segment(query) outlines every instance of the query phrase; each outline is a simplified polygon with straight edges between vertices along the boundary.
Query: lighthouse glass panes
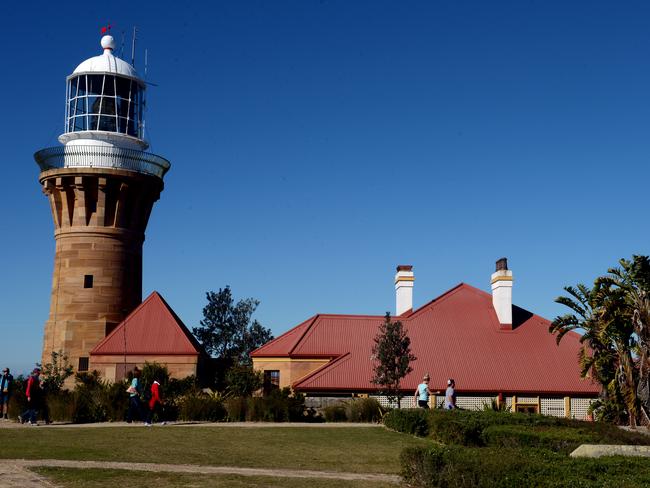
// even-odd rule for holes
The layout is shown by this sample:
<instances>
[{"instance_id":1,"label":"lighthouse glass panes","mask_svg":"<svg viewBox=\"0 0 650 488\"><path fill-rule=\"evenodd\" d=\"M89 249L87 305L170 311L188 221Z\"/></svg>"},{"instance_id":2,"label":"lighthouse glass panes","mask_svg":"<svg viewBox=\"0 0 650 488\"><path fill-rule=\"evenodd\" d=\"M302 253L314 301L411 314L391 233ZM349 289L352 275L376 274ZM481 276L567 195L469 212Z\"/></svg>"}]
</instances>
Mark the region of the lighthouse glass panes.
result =
<instances>
[{"instance_id":1,"label":"lighthouse glass panes","mask_svg":"<svg viewBox=\"0 0 650 488\"><path fill-rule=\"evenodd\" d=\"M126 77L109 74L81 74L68 79L66 119L66 132L89 131L87 130L116 132L143 139L143 125L142 121L144 97L143 88L136 80Z\"/></svg>"}]
</instances>

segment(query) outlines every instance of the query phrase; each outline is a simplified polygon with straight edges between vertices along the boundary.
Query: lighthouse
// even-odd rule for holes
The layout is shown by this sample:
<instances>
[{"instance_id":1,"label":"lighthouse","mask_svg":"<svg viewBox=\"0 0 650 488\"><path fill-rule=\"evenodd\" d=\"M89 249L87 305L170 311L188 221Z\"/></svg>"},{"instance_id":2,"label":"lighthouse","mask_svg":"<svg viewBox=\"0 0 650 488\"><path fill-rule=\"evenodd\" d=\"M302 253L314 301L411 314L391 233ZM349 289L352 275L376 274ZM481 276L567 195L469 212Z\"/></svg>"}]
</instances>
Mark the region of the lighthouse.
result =
<instances>
[{"instance_id":1,"label":"lighthouse","mask_svg":"<svg viewBox=\"0 0 650 488\"><path fill-rule=\"evenodd\" d=\"M112 36L106 34L101 40L102 54L86 59L67 77L64 132L58 138L61 145L40 150L33 155L40 169L39 181L49 201L54 224L55 254L49 315L45 324L42 357L43 364L51 362L52 352L63 352L76 371L82 372L93 368L89 361L91 349L116 327L142 300L142 253L146 227L154 204L163 189L163 177L170 167L168 160L147 151L144 115L146 85L133 66L114 55L115 42Z\"/></svg>"}]
</instances>

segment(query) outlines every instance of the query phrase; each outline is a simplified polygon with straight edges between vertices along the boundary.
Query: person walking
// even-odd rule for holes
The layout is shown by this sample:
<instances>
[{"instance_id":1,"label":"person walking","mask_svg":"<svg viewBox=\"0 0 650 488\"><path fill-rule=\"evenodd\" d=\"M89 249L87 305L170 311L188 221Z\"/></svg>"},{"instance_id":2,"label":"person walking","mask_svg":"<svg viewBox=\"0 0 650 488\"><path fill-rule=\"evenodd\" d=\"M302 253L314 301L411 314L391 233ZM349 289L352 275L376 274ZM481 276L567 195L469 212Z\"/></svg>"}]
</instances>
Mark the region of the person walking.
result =
<instances>
[{"instance_id":1,"label":"person walking","mask_svg":"<svg viewBox=\"0 0 650 488\"><path fill-rule=\"evenodd\" d=\"M456 408L456 400L455 385L455 381L450 378L447 383L447 388L445 394L444 408L450 410Z\"/></svg>"},{"instance_id":2,"label":"person walking","mask_svg":"<svg viewBox=\"0 0 650 488\"><path fill-rule=\"evenodd\" d=\"M28 423L35 426L38 425L37 422L38 409L40 408L41 397L40 374L40 368L35 368L28 379L25 394L27 401L27 410L17 417L21 423Z\"/></svg>"},{"instance_id":3,"label":"person walking","mask_svg":"<svg viewBox=\"0 0 650 488\"><path fill-rule=\"evenodd\" d=\"M4 368L2 372L2 376L0 378L0 403L2 419L8 420L8 406L11 396L13 388L13 377L10 373L9 368Z\"/></svg>"},{"instance_id":4,"label":"person walking","mask_svg":"<svg viewBox=\"0 0 650 488\"><path fill-rule=\"evenodd\" d=\"M165 423L162 419L162 412L164 403L163 403L160 390L160 383L156 378L150 387L151 397L148 404L149 409L145 426L151 427L153 419L154 414L158 412L158 417L161 421L161 425L165 425Z\"/></svg>"},{"instance_id":5,"label":"person walking","mask_svg":"<svg viewBox=\"0 0 650 488\"><path fill-rule=\"evenodd\" d=\"M434 394L429 390L429 385L430 377L428 373L423 376L423 383L419 384L414 394L414 398L420 408L429 409L429 397Z\"/></svg>"},{"instance_id":6,"label":"person walking","mask_svg":"<svg viewBox=\"0 0 650 488\"><path fill-rule=\"evenodd\" d=\"M127 414L127 423L131 423L136 418L142 420L142 408L140 400L141 387L140 382L141 372L139 368L135 367L133 373L133 378L127 391L129 394L129 404Z\"/></svg>"}]
</instances>

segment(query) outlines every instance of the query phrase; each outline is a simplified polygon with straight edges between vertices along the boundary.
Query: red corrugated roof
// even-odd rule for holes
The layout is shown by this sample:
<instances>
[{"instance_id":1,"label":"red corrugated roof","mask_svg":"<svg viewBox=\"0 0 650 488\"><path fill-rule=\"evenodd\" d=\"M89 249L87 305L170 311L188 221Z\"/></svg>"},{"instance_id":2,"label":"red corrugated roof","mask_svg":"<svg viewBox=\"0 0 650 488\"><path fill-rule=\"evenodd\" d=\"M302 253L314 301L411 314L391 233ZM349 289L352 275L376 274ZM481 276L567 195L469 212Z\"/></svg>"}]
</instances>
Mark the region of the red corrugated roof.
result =
<instances>
[{"instance_id":1,"label":"red corrugated roof","mask_svg":"<svg viewBox=\"0 0 650 488\"><path fill-rule=\"evenodd\" d=\"M411 340L411 350L418 359L412 363L414 371L403 380L402 387L408 390L415 389L425 372L431 374L431 389L445 389L447 377L455 378L458 392L482 392L568 394L596 394L600 389L592 381L580 379L578 356L581 347L579 334L569 333L557 346L555 336L548 333L549 321L518 307L513 307L514 330L501 330L493 308L491 295L466 284L460 284L407 316L398 318L404 325ZM330 356L339 358L293 384L300 391L350 390L355 391L376 390L376 386L371 383L372 369L371 349L383 316L319 315L288 332L292 338L285 341L284 335L254 352L254 357L275 356L304 357ZM296 334L301 336L296 343Z\"/></svg>"},{"instance_id":2,"label":"red corrugated roof","mask_svg":"<svg viewBox=\"0 0 650 488\"><path fill-rule=\"evenodd\" d=\"M309 327L309 326L318 316L313 316L297 326L291 329L277 338L270 341L256 350L252 354L253 357L258 356L266 357L271 356L288 356L296 345L301 339L304 333Z\"/></svg>"},{"instance_id":3,"label":"red corrugated roof","mask_svg":"<svg viewBox=\"0 0 650 488\"><path fill-rule=\"evenodd\" d=\"M123 321L91 351L90 355L196 355L203 354L203 349L180 319L162 297L155 290Z\"/></svg>"}]
</instances>

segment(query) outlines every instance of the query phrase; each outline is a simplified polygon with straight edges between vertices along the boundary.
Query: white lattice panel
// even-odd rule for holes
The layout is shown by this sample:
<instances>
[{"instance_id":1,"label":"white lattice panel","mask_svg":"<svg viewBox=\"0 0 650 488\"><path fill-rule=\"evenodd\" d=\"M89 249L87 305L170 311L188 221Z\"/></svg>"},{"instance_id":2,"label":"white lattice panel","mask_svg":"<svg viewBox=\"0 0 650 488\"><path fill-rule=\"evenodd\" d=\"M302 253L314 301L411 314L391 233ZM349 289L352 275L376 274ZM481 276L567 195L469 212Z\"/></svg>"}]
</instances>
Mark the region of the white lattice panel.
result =
<instances>
[{"instance_id":1,"label":"white lattice panel","mask_svg":"<svg viewBox=\"0 0 650 488\"><path fill-rule=\"evenodd\" d=\"M505 399L506 405L508 410L511 410L512 408L512 403L513 397L510 396L506 396Z\"/></svg>"},{"instance_id":2,"label":"white lattice panel","mask_svg":"<svg viewBox=\"0 0 650 488\"><path fill-rule=\"evenodd\" d=\"M517 396L516 399L517 399L517 403L536 404L537 404L538 400L538 398L536 397L521 397Z\"/></svg>"},{"instance_id":3,"label":"white lattice panel","mask_svg":"<svg viewBox=\"0 0 650 488\"><path fill-rule=\"evenodd\" d=\"M565 407L563 398L541 398L540 402L541 404L541 414L544 415L558 417L565 417Z\"/></svg>"},{"instance_id":4,"label":"white lattice panel","mask_svg":"<svg viewBox=\"0 0 650 488\"><path fill-rule=\"evenodd\" d=\"M458 396L456 399L456 404L459 408L469 410L483 410L485 405L490 406L492 405L492 401L496 399L496 397L480 397Z\"/></svg>"},{"instance_id":5,"label":"white lattice panel","mask_svg":"<svg viewBox=\"0 0 650 488\"><path fill-rule=\"evenodd\" d=\"M579 398L571 398L571 417L578 420L586 420L587 411L593 399Z\"/></svg>"},{"instance_id":6,"label":"white lattice panel","mask_svg":"<svg viewBox=\"0 0 650 488\"><path fill-rule=\"evenodd\" d=\"M389 402L388 398L384 396L375 396L371 395L371 398L375 398L379 402L382 407L393 408L397 408L397 402ZM417 406L413 396L406 396L401 399L401 408L416 408Z\"/></svg>"}]
</instances>

